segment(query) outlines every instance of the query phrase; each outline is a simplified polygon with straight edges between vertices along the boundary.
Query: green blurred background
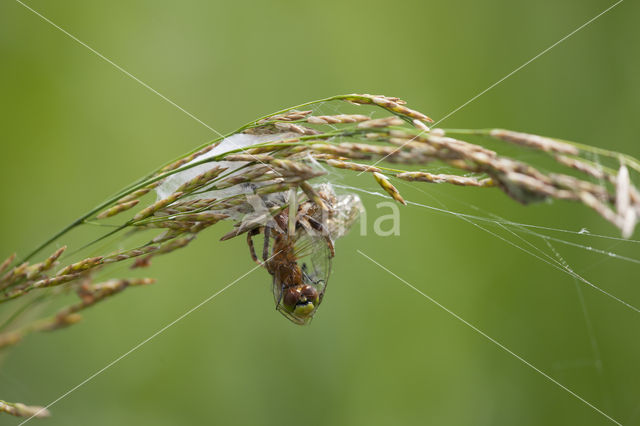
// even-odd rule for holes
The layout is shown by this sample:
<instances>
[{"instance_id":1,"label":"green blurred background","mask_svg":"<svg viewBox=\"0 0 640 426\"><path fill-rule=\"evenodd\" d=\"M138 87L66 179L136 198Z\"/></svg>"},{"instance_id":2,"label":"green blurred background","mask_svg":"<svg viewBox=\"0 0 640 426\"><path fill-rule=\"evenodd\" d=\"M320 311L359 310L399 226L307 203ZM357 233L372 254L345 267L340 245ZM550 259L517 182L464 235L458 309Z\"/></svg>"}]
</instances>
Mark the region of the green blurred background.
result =
<instances>
[{"instance_id":1,"label":"green blurred background","mask_svg":"<svg viewBox=\"0 0 640 426\"><path fill-rule=\"evenodd\" d=\"M401 236L382 238L371 232L378 199L362 197L370 213L368 236L353 233L339 241L329 291L311 327L297 327L275 312L266 271L255 272L52 407L53 418L39 421L46 425L305 424L365 425L401 424L468 425L599 425L611 422L358 254L360 249L622 423L640 424L639 314L459 218L416 207L402 208ZM340 93L363 92L399 96L437 120L614 3L591 0L520 2L502 0L305 2L109 1L30 0L28 4L223 134L254 118L288 106ZM0 112L1 122L0 187L4 196L0 213L0 257L25 252L98 202L158 165L213 138L215 134L12 0L0 2ZM640 155L639 7L637 2L626 1L448 119L443 127L504 127L560 137ZM190 248L156 260L148 273L160 280L153 286L131 290L88 311L83 322L65 331L34 335L1 356L0 398L45 405L253 267L243 240L218 243L228 224L200 235ZM617 231L584 207L566 203L521 207L497 191L423 185L418 190L399 186L406 199L478 215L471 205L519 222L617 235ZM553 246L578 274L633 305L640 305L639 266L559 243ZM550 232L555 237L640 258L639 245ZM375 188L368 175L343 181L364 188ZM17 425L18 419L0 415L0 424ZM498 229L487 228L526 247L525 243ZM530 241L548 251L541 239Z\"/></svg>"}]
</instances>

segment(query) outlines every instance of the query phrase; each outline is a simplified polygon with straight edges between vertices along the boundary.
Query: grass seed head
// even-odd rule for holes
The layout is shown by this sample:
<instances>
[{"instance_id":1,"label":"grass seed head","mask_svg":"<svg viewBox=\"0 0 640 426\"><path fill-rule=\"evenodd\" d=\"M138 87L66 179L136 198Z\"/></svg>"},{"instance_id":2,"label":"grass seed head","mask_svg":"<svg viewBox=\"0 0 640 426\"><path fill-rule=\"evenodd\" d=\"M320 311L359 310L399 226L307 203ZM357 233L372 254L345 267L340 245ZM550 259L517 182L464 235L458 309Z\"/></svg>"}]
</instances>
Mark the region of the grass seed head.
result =
<instances>
[{"instance_id":1,"label":"grass seed head","mask_svg":"<svg viewBox=\"0 0 640 426\"><path fill-rule=\"evenodd\" d=\"M390 182L387 177L380 173L374 172L373 175L375 179L382 188L394 199L406 206L406 201L402 197L397 189Z\"/></svg>"},{"instance_id":2,"label":"grass seed head","mask_svg":"<svg viewBox=\"0 0 640 426\"><path fill-rule=\"evenodd\" d=\"M46 408L38 406L30 406L20 403L10 403L0 400L0 412L4 412L11 415L18 417L23 417L30 418L32 417L41 418L50 417L50 412Z\"/></svg>"},{"instance_id":3,"label":"grass seed head","mask_svg":"<svg viewBox=\"0 0 640 426\"><path fill-rule=\"evenodd\" d=\"M547 152L552 152L564 154L579 155L579 149L570 144L552 139L536 135L500 129L492 129L489 134L494 138L521 145L541 150Z\"/></svg>"},{"instance_id":4,"label":"grass seed head","mask_svg":"<svg viewBox=\"0 0 640 426\"><path fill-rule=\"evenodd\" d=\"M132 208L138 204L140 200L134 199L134 200L118 204L110 208L105 210L97 215L97 219L102 219L110 217Z\"/></svg>"},{"instance_id":5,"label":"grass seed head","mask_svg":"<svg viewBox=\"0 0 640 426\"><path fill-rule=\"evenodd\" d=\"M391 126L400 126L404 124L403 120L396 116L392 116L388 117L381 118L368 120L369 121L364 121L358 124L357 127L362 129L379 128L385 128Z\"/></svg>"},{"instance_id":6,"label":"grass seed head","mask_svg":"<svg viewBox=\"0 0 640 426\"><path fill-rule=\"evenodd\" d=\"M12 254L0 264L0 273L4 272L15 259L16 257L16 253L14 253Z\"/></svg>"},{"instance_id":7,"label":"grass seed head","mask_svg":"<svg viewBox=\"0 0 640 426\"><path fill-rule=\"evenodd\" d=\"M370 120L369 116L357 114L341 114L337 115L311 116L307 117L307 122L311 124L337 124L356 123Z\"/></svg>"},{"instance_id":8,"label":"grass seed head","mask_svg":"<svg viewBox=\"0 0 640 426\"><path fill-rule=\"evenodd\" d=\"M160 210L172 203L181 197L185 193L181 192L176 192L163 199L158 201L146 208L141 211L134 216L133 221L139 221L148 217L154 214L155 212Z\"/></svg>"},{"instance_id":9,"label":"grass seed head","mask_svg":"<svg viewBox=\"0 0 640 426\"><path fill-rule=\"evenodd\" d=\"M475 178L455 175L443 174L433 174L426 172L405 172L396 174L397 178L408 181L420 181L432 183L448 183L460 186L465 186L488 187L495 186L492 179L483 179L479 180Z\"/></svg>"},{"instance_id":10,"label":"grass seed head","mask_svg":"<svg viewBox=\"0 0 640 426\"><path fill-rule=\"evenodd\" d=\"M355 163L332 159L327 159L326 163L331 166L337 168L350 170L362 172L376 172L380 173L383 171L379 168L371 165Z\"/></svg>"}]
</instances>

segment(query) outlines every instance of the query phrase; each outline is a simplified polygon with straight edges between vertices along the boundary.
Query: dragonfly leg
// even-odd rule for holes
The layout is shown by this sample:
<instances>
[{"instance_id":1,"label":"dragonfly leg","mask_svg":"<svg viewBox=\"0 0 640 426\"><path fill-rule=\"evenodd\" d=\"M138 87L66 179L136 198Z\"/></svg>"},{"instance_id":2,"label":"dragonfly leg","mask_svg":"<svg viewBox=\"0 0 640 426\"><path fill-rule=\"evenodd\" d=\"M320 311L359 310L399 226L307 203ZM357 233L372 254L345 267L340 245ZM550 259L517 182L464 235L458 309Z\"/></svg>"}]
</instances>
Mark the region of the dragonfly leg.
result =
<instances>
[{"instance_id":1,"label":"dragonfly leg","mask_svg":"<svg viewBox=\"0 0 640 426\"><path fill-rule=\"evenodd\" d=\"M314 280L309 276L308 272L308 268L306 263L303 263L301 268L304 278L308 281L313 283L317 285L324 282L324 280L322 279Z\"/></svg>"}]
</instances>

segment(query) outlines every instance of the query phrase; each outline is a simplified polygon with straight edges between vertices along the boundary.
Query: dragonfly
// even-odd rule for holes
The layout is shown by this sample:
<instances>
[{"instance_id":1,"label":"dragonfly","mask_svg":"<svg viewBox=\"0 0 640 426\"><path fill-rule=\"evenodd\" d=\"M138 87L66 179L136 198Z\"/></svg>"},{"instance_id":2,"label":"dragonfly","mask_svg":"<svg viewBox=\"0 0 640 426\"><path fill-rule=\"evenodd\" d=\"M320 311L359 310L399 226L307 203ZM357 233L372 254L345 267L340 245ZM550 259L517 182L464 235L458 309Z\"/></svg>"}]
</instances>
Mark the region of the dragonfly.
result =
<instances>
[{"instance_id":1,"label":"dragonfly","mask_svg":"<svg viewBox=\"0 0 640 426\"><path fill-rule=\"evenodd\" d=\"M247 234L247 241L252 259L266 269L272 277L272 290L277 310L288 319L297 325L306 325L310 323L324 297L331 272L332 260L335 255L334 240L343 235L356 218L361 208L359 197L351 195L337 196L329 185L320 185L318 194L325 208L310 200L303 202L291 213L291 209L283 209L278 213L265 225L251 229ZM265 234L261 261L259 261L254 248L253 238L260 234ZM296 214L294 220L289 219L290 214Z\"/></svg>"}]
</instances>

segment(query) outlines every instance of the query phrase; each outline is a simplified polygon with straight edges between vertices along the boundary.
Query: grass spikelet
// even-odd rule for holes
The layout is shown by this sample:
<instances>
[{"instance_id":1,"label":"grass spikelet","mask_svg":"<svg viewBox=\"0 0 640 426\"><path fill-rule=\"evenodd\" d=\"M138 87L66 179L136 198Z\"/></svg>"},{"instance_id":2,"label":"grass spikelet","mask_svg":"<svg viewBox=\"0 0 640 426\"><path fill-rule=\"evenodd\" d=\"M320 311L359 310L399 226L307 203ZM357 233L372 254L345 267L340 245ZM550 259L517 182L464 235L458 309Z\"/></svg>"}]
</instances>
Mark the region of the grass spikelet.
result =
<instances>
[{"instance_id":1,"label":"grass spikelet","mask_svg":"<svg viewBox=\"0 0 640 426\"><path fill-rule=\"evenodd\" d=\"M616 178L611 179L611 175L604 170L600 164L597 168L584 160L581 160L564 155L556 155L555 159L561 164L593 177L598 180L602 179L613 180Z\"/></svg>"},{"instance_id":2,"label":"grass spikelet","mask_svg":"<svg viewBox=\"0 0 640 426\"><path fill-rule=\"evenodd\" d=\"M29 280L37 278L41 274L52 268L56 263L57 259L63 254L67 247L63 246L47 258L44 262L38 263L29 267L26 275L26 279Z\"/></svg>"},{"instance_id":3,"label":"grass spikelet","mask_svg":"<svg viewBox=\"0 0 640 426\"><path fill-rule=\"evenodd\" d=\"M375 172L380 173L383 171L379 168L374 166L363 164L332 159L327 159L326 163L331 166L337 168L356 171L363 172Z\"/></svg>"},{"instance_id":4,"label":"grass spikelet","mask_svg":"<svg viewBox=\"0 0 640 426\"><path fill-rule=\"evenodd\" d=\"M181 185L176 191L178 193L188 193L193 191L205 185L212 180L217 177L228 168L224 167L213 167L213 168L197 176Z\"/></svg>"},{"instance_id":5,"label":"grass spikelet","mask_svg":"<svg viewBox=\"0 0 640 426\"><path fill-rule=\"evenodd\" d=\"M300 184L300 187L310 200L311 200L324 211L328 211L328 207L321 197L309 183L305 181Z\"/></svg>"},{"instance_id":6,"label":"grass spikelet","mask_svg":"<svg viewBox=\"0 0 640 426\"><path fill-rule=\"evenodd\" d=\"M259 121L258 124L263 124L276 121L297 121L305 119L308 115L312 113L312 110L301 111L295 110L291 110L287 112L282 114L273 115Z\"/></svg>"},{"instance_id":7,"label":"grass spikelet","mask_svg":"<svg viewBox=\"0 0 640 426\"><path fill-rule=\"evenodd\" d=\"M56 286L70 282L74 281L79 278L84 274L81 273L72 273L68 274L60 275L54 277L42 279L35 282L29 285L26 283L21 287L17 287L13 290L23 294L34 289L50 287Z\"/></svg>"},{"instance_id":8,"label":"grass spikelet","mask_svg":"<svg viewBox=\"0 0 640 426\"><path fill-rule=\"evenodd\" d=\"M580 150L573 145L548 138L536 135L500 129L494 129L490 131L490 135L494 138L540 150L547 152L554 152L564 154L578 155Z\"/></svg>"},{"instance_id":9,"label":"grass spikelet","mask_svg":"<svg viewBox=\"0 0 640 426\"><path fill-rule=\"evenodd\" d=\"M279 171L283 175L281 176L297 177L304 180L310 179L314 177L320 176L324 174L324 172L316 170L311 167L301 163L289 160L283 159L273 159L268 163Z\"/></svg>"},{"instance_id":10,"label":"grass spikelet","mask_svg":"<svg viewBox=\"0 0 640 426\"><path fill-rule=\"evenodd\" d=\"M403 173L399 173L395 175L397 178L408 181L420 181L432 183L448 183L460 186L490 187L495 186L495 184L492 179L488 178L479 180L475 178L444 174L433 174L426 172L405 172Z\"/></svg>"},{"instance_id":11,"label":"grass spikelet","mask_svg":"<svg viewBox=\"0 0 640 426\"><path fill-rule=\"evenodd\" d=\"M139 221L148 217L154 214L155 212L160 210L172 203L185 194L182 192L175 192L168 197L164 199L160 200L136 214L133 219L133 221Z\"/></svg>"},{"instance_id":12,"label":"grass spikelet","mask_svg":"<svg viewBox=\"0 0 640 426\"><path fill-rule=\"evenodd\" d=\"M28 266L29 266L28 262L25 262L11 269L7 272L0 279L0 290L4 289L10 286L15 282L20 280L20 278L25 277L27 272Z\"/></svg>"},{"instance_id":13,"label":"grass spikelet","mask_svg":"<svg viewBox=\"0 0 640 426\"><path fill-rule=\"evenodd\" d=\"M424 132L429 132L430 130L430 129L424 122L417 119L413 119L412 122L415 127Z\"/></svg>"},{"instance_id":14,"label":"grass spikelet","mask_svg":"<svg viewBox=\"0 0 640 426\"><path fill-rule=\"evenodd\" d=\"M374 172L373 175L375 179L382 188L394 199L404 205L406 205L406 201L402 197L399 192L389 181L387 177L380 173Z\"/></svg>"},{"instance_id":15,"label":"grass spikelet","mask_svg":"<svg viewBox=\"0 0 640 426\"><path fill-rule=\"evenodd\" d=\"M229 217L229 215L210 212L204 212L200 213L177 215L171 219L173 220L180 221L203 222L214 224L221 220Z\"/></svg>"},{"instance_id":16,"label":"grass spikelet","mask_svg":"<svg viewBox=\"0 0 640 426\"><path fill-rule=\"evenodd\" d=\"M371 118L369 116L357 114L339 114L337 115L311 116L307 118L307 122L311 124L337 124L356 123L370 120Z\"/></svg>"},{"instance_id":17,"label":"grass spikelet","mask_svg":"<svg viewBox=\"0 0 640 426\"><path fill-rule=\"evenodd\" d=\"M385 128L391 126L401 126L405 122L396 116L392 116L390 117L381 118L377 119L374 119L362 122L357 125L358 128L362 129L381 128Z\"/></svg>"},{"instance_id":18,"label":"grass spikelet","mask_svg":"<svg viewBox=\"0 0 640 426\"><path fill-rule=\"evenodd\" d=\"M134 200L118 204L104 211L97 215L97 219L101 219L108 218L130 209L137 205L139 202L139 200L135 199Z\"/></svg>"},{"instance_id":19,"label":"grass spikelet","mask_svg":"<svg viewBox=\"0 0 640 426\"><path fill-rule=\"evenodd\" d=\"M103 256L93 257L84 259L78 262L72 264L64 268L57 273L56 276L61 276L84 271L93 268L101 263L104 258Z\"/></svg>"},{"instance_id":20,"label":"grass spikelet","mask_svg":"<svg viewBox=\"0 0 640 426\"><path fill-rule=\"evenodd\" d=\"M615 203L616 209L620 215L624 215L630 206L630 179L628 170L626 166L621 165L616 178L616 194Z\"/></svg>"},{"instance_id":21,"label":"grass spikelet","mask_svg":"<svg viewBox=\"0 0 640 426\"><path fill-rule=\"evenodd\" d=\"M424 114L420 112L410 109L404 106L407 103L397 98L388 97L380 95L372 95L364 94L360 95L355 94L351 95L346 95L341 98L355 104L375 104L389 111L414 119L426 122L433 122L433 120Z\"/></svg>"},{"instance_id":22,"label":"grass spikelet","mask_svg":"<svg viewBox=\"0 0 640 426\"><path fill-rule=\"evenodd\" d=\"M43 262L43 266L41 270L41 271L45 271L51 268L55 263L60 256L66 251L67 247L68 246L62 246L62 247L58 249Z\"/></svg>"},{"instance_id":23,"label":"grass spikelet","mask_svg":"<svg viewBox=\"0 0 640 426\"><path fill-rule=\"evenodd\" d=\"M38 406L30 406L20 403L11 403L4 401L0 400L0 411L17 417L29 417L44 418L50 416L50 413L46 408Z\"/></svg>"},{"instance_id":24,"label":"grass spikelet","mask_svg":"<svg viewBox=\"0 0 640 426\"><path fill-rule=\"evenodd\" d=\"M584 191L578 194L578 196L582 202L586 205L590 207L601 215L605 219L615 225L620 227L620 220L618 215L614 211L592 194L588 192Z\"/></svg>"},{"instance_id":25,"label":"grass spikelet","mask_svg":"<svg viewBox=\"0 0 640 426\"><path fill-rule=\"evenodd\" d=\"M14 253L12 254L0 264L0 273L4 272L15 259L16 258L16 254Z\"/></svg>"},{"instance_id":26,"label":"grass spikelet","mask_svg":"<svg viewBox=\"0 0 640 426\"><path fill-rule=\"evenodd\" d=\"M127 250L123 252L118 253L114 253L105 257L103 263L106 264L117 262L121 262L130 259L145 255L156 251L161 247L155 240L151 243L146 245L138 248ZM182 231L186 228L182 227L181 226L180 231Z\"/></svg>"},{"instance_id":27,"label":"grass spikelet","mask_svg":"<svg viewBox=\"0 0 640 426\"><path fill-rule=\"evenodd\" d=\"M132 193L117 200L116 203L120 204L124 204L132 201L142 197L152 190L154 188L150 186L135 191Z\"/></svg>"},{"instance_id":28,"label":"grass spikelet","mask_svg":"<svg viewBox=\"0 0 640 426\"><path fill-rule=\"evenodd\" d=\"M291 184L284 182L277 182L272 184L266 185L261 187L256 190L256 194L260 195L264 195L273 193L284 192L290 188Z\"/></svg>"},{"instance_id":29,"label":"grass spikelet","mask_svg":"<svg viewBox=\"0 0 640 426\"><path fill-rule=\"evenodd\" d=\"M8 301L25 295L33 290L38 289L57 286L74 281L84 275L80 273L72 273L48 278L44 278L37 281L28 281L17 286L9 290L6 290L0 298L0 304Z\"/></svg>"},{"instance_id":30,"label":"grass spikelet","mask_svg":"<svg viewBox=\"0 0 640 426\"><path fill-rule=\"evenodd\" d=\"M177 169L182 166L192 161L198 157L210 151L220 143L218 142L207 146L203 148L192 154L185 157L166 166L159 170L159 174L163 172L171 171Z\"/></svg>"},{"instance_id":31,"label":"grass spikelet","mask_svg":"<svg viewBox=\"0 0 640 426\"><path fill-rule=\"evenodd\" d=\"M60 310L52 316L36 322L15 331L0 334L0 348L18 343L24 336L33 332L48 331L52 331L70 326L80 321L83 317L78 313L84 310L107 298L117 294L123 291L128 287L152 284L155 280L148 278L140 278L136 279L115 279L100 283L92 284L88 281L81 284L78 288L77 293L81 301Z\"/></svg>"},{"instance_id":32,"label":"grass spikelet","mask_svg":"<svg viewBox=\"0 0 640 426\"><path fill-rule=\"evenodd\" d=\"M264 154L233 154L225 157L226 162L227 161L253 162L265 163L263 162L268 162L274 159L274 157L270 155Z\"/></svg>"},{"instance_id":33,"label":"grass spikelet","mask_svg":"<svg viewBox=\"0 0 640 426\"><path fill-rule=\"evenodd\" d=\"M188 245L196 236L193 234L188 236L171 240L165 243L158 249L157 254L165 254L184 247Z\"/></svg>"},{"instance_id":34,"label":"grass spikelet","mask_svg":"<svg viewBox=\"0 0 640 426\"><path fill-rule=\"evenodd\" d=\"M276 129L282 132L289 132L296 133L304 135L316 135L322 132L307 127L292 123L284 122L286 123L277 122L273 125Z\"/></svg>"}]
</instances>

